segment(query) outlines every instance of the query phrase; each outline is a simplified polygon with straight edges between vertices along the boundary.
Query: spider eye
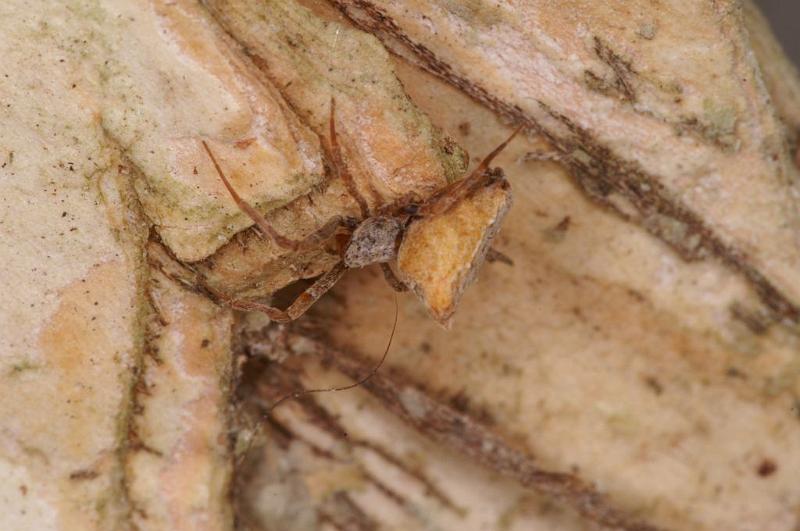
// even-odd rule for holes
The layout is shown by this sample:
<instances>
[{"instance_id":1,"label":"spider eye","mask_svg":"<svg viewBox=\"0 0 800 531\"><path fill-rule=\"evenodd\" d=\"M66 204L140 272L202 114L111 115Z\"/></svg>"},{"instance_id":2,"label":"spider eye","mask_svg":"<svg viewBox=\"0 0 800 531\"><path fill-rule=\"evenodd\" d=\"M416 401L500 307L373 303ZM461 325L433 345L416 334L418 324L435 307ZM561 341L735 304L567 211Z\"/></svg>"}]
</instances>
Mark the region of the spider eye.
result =
<instances>
[{"instance_id":1,"label":"spider eye","mask_svg":"<svg viewBox=\"0 0 800 531\"><path fill-rule=\"evenodd\" d=\"M403 213L407 215L413 215L417 214L420 208L420 207L417 203L413 203L403 207Z\"/></svg>"}]
</instances>

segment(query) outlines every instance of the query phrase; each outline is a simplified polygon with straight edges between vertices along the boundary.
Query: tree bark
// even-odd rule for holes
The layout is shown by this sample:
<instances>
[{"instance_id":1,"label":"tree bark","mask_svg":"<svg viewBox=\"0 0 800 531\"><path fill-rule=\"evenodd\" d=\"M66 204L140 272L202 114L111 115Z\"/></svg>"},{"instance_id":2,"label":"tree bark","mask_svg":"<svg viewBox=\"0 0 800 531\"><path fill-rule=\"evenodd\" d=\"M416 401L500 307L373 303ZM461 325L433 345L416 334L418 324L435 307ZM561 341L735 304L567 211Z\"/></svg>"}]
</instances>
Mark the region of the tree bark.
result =
<instances>
[{"instance_id":1,"label":"tree bark","mask_svg":"<svg viewBox=\"0 0 800 531\"><path fill-rule=\"evenodd\" d=\"M0 6L0 240L3 252L0 357L0 529L75 530L566 529L795 531L800 524L800 338L800 222L795 145L800 124L800 79L753 3L729 0L496 2L322 0L189 0L7 1ZM289 250L259 232L231 199L200 143L206 141L236 189L286 238L303 238L336 216L360 219L412 194L421 202L458 179L521 124L525 129L495 161L511 184L512 208L504 179L411 231L395 270L415 291L395 295L376 266L350 272L308 315L286 327L228 306L241 297L281 305L339 261L341 234L313 249ZM335 166L330 103L349 178ZM479 265L495 231L494 250L511 259Z\"/></svg>"}]
</instances>

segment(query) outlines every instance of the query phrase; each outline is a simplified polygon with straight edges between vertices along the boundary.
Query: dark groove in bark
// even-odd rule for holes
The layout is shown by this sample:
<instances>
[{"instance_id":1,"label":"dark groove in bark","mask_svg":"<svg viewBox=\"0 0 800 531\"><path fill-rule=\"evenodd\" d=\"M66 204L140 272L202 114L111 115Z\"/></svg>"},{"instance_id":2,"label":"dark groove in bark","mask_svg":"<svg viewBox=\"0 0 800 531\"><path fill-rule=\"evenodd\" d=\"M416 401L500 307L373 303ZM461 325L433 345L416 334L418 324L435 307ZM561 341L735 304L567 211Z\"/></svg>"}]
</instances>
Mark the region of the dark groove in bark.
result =
<instances>
[{"instance_id":1,"label":"dark groove in bark","mask_svg":"<svg viewBox=\"0 0 800 531\"><path fill-rule=\"evenodd\" d=\"M348 494L341 492L333 494L320 510L319 515L320 521L329 523L337 529L345 531L371 531L379 529L379 525L356 505L352 500Z\"/></svg>"},{"instance_id":2,"label":"dark groove in bark","mask_svg":"<svg viewBox=\"0 0 800 531\"><path fill-rule=\"evenodd\" d=\"M310 394L295 399L314 421L314 425L326 432L332 437L344 441L354 448L361 448L371 451L415 480L424 488L426 494L437 500L443 506L458 514L463 513L463 509L456 504L427 477L418 470L409 467L399 458L380 445L348 435L346 429L323 407ZM262 375L262 385L258 385L255 393L273 403L285 395L305 390L298 375L301 368L290 369L271 362L267 367L262 367L258 372ZM280 427L283 433L302 441L320 452L325 452L300 435L292 433L286 427L271 416L264 406L262 408L262 421ZM387 488L375 478L371 478L381 490ZM263 382L265 375L269 378L268 385ZM334 459L333 455L327 453L324 457Z\"/></svg>"},{"instance_id":3,"label":"dark groove in bark","mask_svg":"<svg viewBox=\"0 0 800 531\"><path fill-rule=\"evenodd\" d=\"M594 36L594 50L597 55L612 71L615 77L614 84L609 88L614 90L622 100L632 103L637 102L637 96L630 80L636 73L630 61L622 58L615 52L599 37ZM587 73L595 77L595 75L587 71ZM602 81L599 77L597 81Z\"/></svg>"},{"instance_id":4,"label":"dark groove in bark","mask_svg":"<svg viewBox=\"0 0 800 531\"><path fill-rule=\"evenodd\" d=\"M658 531L662 529L645 522L639 521L612 506L611 502L593 486L572 474L542 470L536 465L534 457L509 445L503 438L495 434L480 422L437 399L421 389L407 382L405 377L393 371L391 376L378 373L362 386L379 400L387 409L400 417L422 434L463 454L472 460L515 480L526 487L553 498L574 508L584 517L607 527L629 531ZM313 348L324 364L334 368L352 379L357 379L370 364L353 353L332 349L322 342L314 341ZM301 340L308 344L307 336L292 334L291 339Z\"/></svg>"}]
</instances>

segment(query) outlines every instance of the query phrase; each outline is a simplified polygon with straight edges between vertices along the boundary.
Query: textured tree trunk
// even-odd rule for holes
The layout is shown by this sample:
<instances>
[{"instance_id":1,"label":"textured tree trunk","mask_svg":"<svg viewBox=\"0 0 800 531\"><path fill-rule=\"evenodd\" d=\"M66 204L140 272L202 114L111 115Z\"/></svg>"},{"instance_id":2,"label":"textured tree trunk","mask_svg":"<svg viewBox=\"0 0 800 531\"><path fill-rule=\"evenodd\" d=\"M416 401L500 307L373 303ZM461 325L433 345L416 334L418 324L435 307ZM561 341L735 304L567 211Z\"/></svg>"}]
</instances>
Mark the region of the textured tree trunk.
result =
<instances>
[{"instance_id":1,"label":"textured tree trunk","mask_svg":"<svg viewBox=\"0 0 800 531\"><path fill-rule=\"evenodd\" d=\"M0 240L3 255L0 314L0 529L129 530L497 529L758 530L796 531L800 526L800 214L796 144L800 127L800 80L753 3L730 0L609 1L291 0L8 0L0 5ZM411 195L420 203L463 176L521 124L523 131L494 162L511 182L512 207L505 185L481 189L452 210L417 224L393 270L413 291L394 294L376 265L349 273L309 313L287 326L236 308L257 303L284 305L339 261L339 236L311 248L289 249L257 230L228 194L200 141L205 141L235 188L284 237L301 239L337 216L359 220ZM501 259L479 266L491 243ZM336 165L335 139L348 172Z\"/></svg>"}]
</instances>

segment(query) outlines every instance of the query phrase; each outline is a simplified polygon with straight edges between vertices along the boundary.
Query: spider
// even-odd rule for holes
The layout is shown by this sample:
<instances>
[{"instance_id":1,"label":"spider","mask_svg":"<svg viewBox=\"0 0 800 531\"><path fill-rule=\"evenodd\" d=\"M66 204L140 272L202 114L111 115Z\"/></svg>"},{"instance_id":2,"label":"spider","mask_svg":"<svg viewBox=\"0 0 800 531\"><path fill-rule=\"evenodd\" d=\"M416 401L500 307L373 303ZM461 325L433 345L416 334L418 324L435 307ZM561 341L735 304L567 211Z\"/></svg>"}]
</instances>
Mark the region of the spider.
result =
<instances>
[{"instance_id":1,"label":"spider","mask_svg":"<svg viewBox=\"0 0 800 531\"><path fill-rule=\"evenodd\" d=\"M318 230L301 240L292 240L278 233L261 214L243 199L232 186L205 140L202 144L222 182L237 206L251 218L266 237L282 248L293 251L316 248L343 229L345 238L340 246L340 261L329 271L321 276L284 310L251 299L223 300L234 309L263 312L277 323L288 323L300 317L323 295L332 288L348 269L360 268L373 264L380 264L387 282L397 291L404 291L408 288L395 275L388 263L395 259L406 230L414 220L445 214L480 188L506 179L501 170L489 170L489 164L521 130L522 126L483 159L473 172L463 179L450 183L425 200L420 200L411 193L379 208L371 215L366 201L356 187L353 177L348 171L337 139L335 119L335 101L332 99L329 124L330 142L329 150L334 174L339 177L360 208L363 220L335 216ZM497 252L499 260L508 260Z\"/></svg>"}]
</instances>

